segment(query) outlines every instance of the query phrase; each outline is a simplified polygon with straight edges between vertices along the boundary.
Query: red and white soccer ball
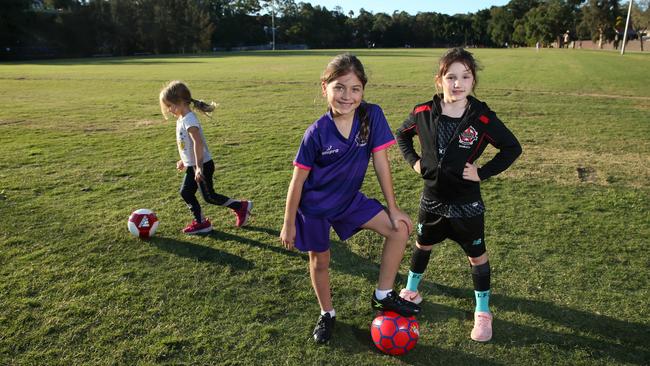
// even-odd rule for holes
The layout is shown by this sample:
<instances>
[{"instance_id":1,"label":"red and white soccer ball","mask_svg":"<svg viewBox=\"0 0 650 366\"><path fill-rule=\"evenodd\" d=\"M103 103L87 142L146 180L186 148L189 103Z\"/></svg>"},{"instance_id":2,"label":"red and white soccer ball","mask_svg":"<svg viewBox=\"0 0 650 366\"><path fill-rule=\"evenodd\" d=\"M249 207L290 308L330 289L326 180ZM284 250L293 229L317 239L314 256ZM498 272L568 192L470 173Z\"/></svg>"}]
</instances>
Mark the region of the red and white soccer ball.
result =
<instances>
[{"instance_id":1,"label":"red and white soccer ball","mask_svg":"<svg viewBox=\"0 0 650 366\"><path fill-rule=\"evenodd\" d=\"M138 209L131 214L128 221L128 227L131 234L145 240L150 239L155 233L157 229L159 224L159 220L154 212L148 209Z\"/></svg>"},{"instance_id":2,"label":"red and white soccer ball","mask_svg":"<svg viewBox=\"0 0 650 366\"><path fill-rule=\"evenodd\" d=\"M381 312L371 323L371 333L372 339L377 348L386 354L395 355L402 355L414 348L417 343L419 336L419 324L414 316L408 317L404 317L392 311Z\"/></svg>"}]
</instances>

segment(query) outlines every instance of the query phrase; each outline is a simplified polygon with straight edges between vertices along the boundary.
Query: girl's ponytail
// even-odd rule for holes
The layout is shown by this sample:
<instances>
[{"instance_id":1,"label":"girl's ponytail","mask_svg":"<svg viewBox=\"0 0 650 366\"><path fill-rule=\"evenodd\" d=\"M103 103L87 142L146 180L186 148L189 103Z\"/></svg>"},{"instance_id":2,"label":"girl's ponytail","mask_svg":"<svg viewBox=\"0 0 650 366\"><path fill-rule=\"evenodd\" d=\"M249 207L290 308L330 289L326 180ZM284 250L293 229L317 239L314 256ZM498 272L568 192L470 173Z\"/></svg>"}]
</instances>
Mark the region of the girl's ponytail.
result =
<instances>
[{"instance_id":1,"label":"girl's ponytail","mask_svg":"<svg viewBox=\"0 0 650 366\"><path fill-rule=\"evenodd\" d=\"M208 116L210 116L210 113L216 108L217 104L213 101L209 103L207 103L202 100L198 100L191 98L190 99L190 103L197 109L203 113Z\"/></svg>"},{"instance_id":2,"label":"girl's ponytail","mask_svg":"<svg viewBox=\"0 0 650 366\"><path fill-rule=\"evenodd\" d=\"M180 81L176 80L170 82L164 86L160 93L160 104L162 112L166 119L167 117L166 111L169 104L179 105L184 104L193 105L195 109L196 109L208 116L218 105L214 102L207 103L201 100L196 100L192 98L191 93L187 85Z\"/></svg>"}]
</instances>

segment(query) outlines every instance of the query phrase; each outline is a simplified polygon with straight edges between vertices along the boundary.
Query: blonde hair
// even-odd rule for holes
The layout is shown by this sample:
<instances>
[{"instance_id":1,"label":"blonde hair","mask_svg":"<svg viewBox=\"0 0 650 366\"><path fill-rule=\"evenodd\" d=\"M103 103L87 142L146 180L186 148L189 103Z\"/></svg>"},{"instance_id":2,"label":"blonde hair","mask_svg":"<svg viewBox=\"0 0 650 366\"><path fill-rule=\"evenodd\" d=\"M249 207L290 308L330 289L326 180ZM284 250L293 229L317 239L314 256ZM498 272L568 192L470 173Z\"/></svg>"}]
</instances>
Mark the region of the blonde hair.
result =
<instances>
[{"instance_id":1,"label":"blonde hair","mask_svg":"<svg viewBox=\"0 0 650 366\"><path fill-rule=\"evenodd\" d=\"M207 103L202 100L197 100L192 98L191 93L187 85L180 81L175 80L170 82L166 85L163 88L160 92L159 100L162 113L166 120L168 118L167 111L168 113L167 107L171 104L175 105L188 104L208 116L216 108L217 104L214 102Z\"/></svg>"}]
</instances>

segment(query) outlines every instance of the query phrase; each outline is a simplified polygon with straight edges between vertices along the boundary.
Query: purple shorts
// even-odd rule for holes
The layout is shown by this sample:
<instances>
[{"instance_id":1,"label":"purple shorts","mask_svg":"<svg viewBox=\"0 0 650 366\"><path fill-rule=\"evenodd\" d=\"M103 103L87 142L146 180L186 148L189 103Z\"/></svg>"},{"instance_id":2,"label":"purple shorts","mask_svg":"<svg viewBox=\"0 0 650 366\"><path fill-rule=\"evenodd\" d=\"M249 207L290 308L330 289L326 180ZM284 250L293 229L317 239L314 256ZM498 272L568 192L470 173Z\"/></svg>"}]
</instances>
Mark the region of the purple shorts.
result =
<instances>
[{"instance_id":1,"label":"purple shorts","mask_svg":"<svg viewBox=\"0 0 650 366\"><path fill-rule=\"evenodd\" d=\"M361 230L361 226L368 222L384 209L383 205L375 199L370 199L360 192L358 192L351 203L345 211L334 217L325 217L325 218L306 216L302 214L299 209L296 215L296 232L295 247L301 251L307 251L322 252L327 251L330 247L330 229L332 226L340 239L344 241L348 239Z\"/></svg>"}]
</instances>

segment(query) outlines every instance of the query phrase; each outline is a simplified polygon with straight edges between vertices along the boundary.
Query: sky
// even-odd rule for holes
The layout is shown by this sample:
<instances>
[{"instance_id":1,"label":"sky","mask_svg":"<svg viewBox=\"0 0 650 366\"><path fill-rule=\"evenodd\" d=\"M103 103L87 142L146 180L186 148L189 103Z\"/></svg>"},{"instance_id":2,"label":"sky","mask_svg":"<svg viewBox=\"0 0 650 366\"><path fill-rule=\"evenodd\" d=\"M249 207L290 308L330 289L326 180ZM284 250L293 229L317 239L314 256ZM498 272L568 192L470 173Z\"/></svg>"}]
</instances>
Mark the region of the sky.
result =
<instances>
[{"instance_id":1,"label":"sky","mask_svg":"<svg viewBox=\"0 0 650 366\"><path fill-rule=\"evenodd\" d=\"M383 12L390 15L396 10L405 11L412 15L422 12L434 12L452 15L460 13L474 13L479 10L490 8L492 6L502 6L508 3L510 0L492 0L486 1L464 0L412 0L398 1L380 0L376 1L364 0L303 0L303 2L326 7L329 10L333 10L337 6L342 6L345 15L352 9L356 15L361 7L373 13Z\"/></svg>"}]
</instances>

